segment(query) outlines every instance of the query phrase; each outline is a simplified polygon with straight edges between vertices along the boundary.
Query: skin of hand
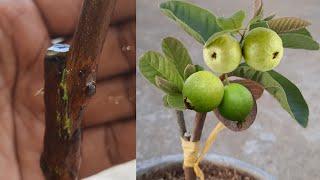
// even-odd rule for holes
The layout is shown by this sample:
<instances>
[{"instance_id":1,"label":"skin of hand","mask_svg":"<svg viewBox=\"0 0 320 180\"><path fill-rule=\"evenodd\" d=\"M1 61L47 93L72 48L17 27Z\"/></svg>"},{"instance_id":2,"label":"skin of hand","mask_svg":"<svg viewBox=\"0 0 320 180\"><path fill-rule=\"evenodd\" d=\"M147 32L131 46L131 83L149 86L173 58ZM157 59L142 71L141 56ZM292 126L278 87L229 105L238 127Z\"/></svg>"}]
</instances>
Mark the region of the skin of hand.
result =
<instances>
[{"instance_id":1,"label":"skin of hand","mask_svg":"<svg viewBox=\"0 0 320 180\"><path fill-rule=\"evenodd\" d=\"M39 161L43 146L43 138L45 127L43 94L35 95L44 86L44 67L43 63L46 51L50 44L52 38L59 37L71 37L77 24L82 2L81 0L1 0L0 5L0 179L21 180L39 180L44 179L40 168ZM80 171L80 177L86 177L112 166L135 158L135 59L136 55L135 48L135 0L118 0L99 62L99 69L97 77L97 93L90 101L85 113L83 121L82 160Z\"/></svg>"}]
</instances>

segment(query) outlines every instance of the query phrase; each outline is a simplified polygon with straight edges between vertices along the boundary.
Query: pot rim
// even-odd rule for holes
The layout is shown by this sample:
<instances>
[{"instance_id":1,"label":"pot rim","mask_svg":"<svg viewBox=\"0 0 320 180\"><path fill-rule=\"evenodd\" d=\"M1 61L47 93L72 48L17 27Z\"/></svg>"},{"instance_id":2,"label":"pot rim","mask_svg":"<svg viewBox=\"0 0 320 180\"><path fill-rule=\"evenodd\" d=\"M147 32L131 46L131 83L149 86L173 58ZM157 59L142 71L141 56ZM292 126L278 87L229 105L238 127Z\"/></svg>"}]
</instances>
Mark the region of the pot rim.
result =
<instances>
[{"instance_id":1,"label":"pot rim","mask_svg":"<svg viewBox=\"0 0 320 180\"><path fill-rule=\"evenodd\" d=\"M217 165L228 167L232 167L238 169L238 170L246 172L255 177L258 179L265 180L278 180L275 177L260 169L240 160L229 157L216 154L207 154L204 158L203 160L212 162ZM176 163L182 163L183 159L183 157L180 153L176 155L168 155L160 157L150 159L150 160L141 161L141 162L137 161L137 177L138 177L147 172L151 169L158 168L156 169L161 169L165 167L169 164Z\"/></svg>"}]
</instances>

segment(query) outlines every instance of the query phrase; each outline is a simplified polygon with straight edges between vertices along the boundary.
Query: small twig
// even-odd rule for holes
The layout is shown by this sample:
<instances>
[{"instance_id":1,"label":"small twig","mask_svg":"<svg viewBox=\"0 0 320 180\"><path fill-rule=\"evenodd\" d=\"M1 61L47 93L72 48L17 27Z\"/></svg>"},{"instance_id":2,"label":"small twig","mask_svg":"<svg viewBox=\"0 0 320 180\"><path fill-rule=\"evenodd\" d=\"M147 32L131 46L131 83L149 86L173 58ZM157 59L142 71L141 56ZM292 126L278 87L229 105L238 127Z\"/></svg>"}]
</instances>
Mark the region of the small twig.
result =
<instances>
[{"instance_id":1,"label":"small twig","mask_svg":"<svg viewBox=\"0 0 320 180\"><path fill-rule=\"evenodd\" d=\"M187 130L185 123L184 115L183 111L177 110L176 111L177 121L179 128L180 136L186 140L189 140L188 136L186 136Z\"/></svg>"},{"instance_id":2,"label":"small twig","mask_svg":"<svg viewBox=\"0 0 320 180\"><path fill-rule=\"evenodd\" d=\"M245 31L241 34L241 38L239 43L242 44L243 41L246 33L246 31Z\"/></svg>"},{"instance_id":3,"label":"small twig","mask_svg":"<svg viewBox=\"0 0 320 180\"><path fill-rule=\"evenodd\" d=\"M236 32L241 36L241 40L243 36L243 35L244 34L239 31Z\"/></svg>"},{"instance_id":4,"label":"small twig","mask_svg":"<svg viewBox=\"0 0 320 180\"><path fill-rule=\"evenodd\" d=\"M225 76L224 80L228 86L230 83L230 82L228 78L228 74L227 73L223 75Z\"/></svg>"}]
</instances>

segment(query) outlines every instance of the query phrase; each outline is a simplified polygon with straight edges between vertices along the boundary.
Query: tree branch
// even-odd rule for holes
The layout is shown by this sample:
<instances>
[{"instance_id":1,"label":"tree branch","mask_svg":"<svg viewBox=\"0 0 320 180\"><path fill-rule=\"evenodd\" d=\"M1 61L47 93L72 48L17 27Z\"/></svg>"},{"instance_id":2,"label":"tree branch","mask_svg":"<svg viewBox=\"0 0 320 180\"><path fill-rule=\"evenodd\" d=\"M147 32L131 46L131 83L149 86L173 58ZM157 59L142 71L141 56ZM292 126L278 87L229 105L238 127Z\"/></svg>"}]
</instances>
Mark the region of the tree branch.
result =
<instances>
[{"instance_id":1,"label":"tree branch","mask_svg":"<svg viewBox=\"0 0 320 180\"><path fill-rule=\"evenodd\" d=\"M177 118L177 122L179 127L180 137L185 138L183 139L188 140L191 138L186 135L187 131L185 123L184 115L183 111L176 110L175 113L176 111Z\"/></svg>"},{"instance_id":2,"label":"tree branch","mask_svg":"<svg viewBox=\"0 0 320 180\"><path fill-rule=\"evenodd\" d=\"M44 139L44 149L41 158L41 167L46 179L56 179L63 180L78 179L78 173L80 165L81 123L84 110L87 103L91 96L95 95L95 87L97 67L97 60L101 52L110 22L111 15L115 6L116 0L85 0L83 4L78 26L75 33L70 51L68 53L68 46L64 45L57 45L49 49L45 61L45 109L46 127Z\"/></svg>"},{"instance_id":3,"label":"tree branch","mask_svg":"<svg viewBox=\"0 0 320 180\"><path fill-rule=\"evenodd\" d=\"M194 142L200 141L206 116L207 113L201 113L197 112L196 114L194 127L192 135L191 141ZM197 179L195 174L194 171L193 167L187 167L185 168L184 169L185 179L188 180L195 180Z\"/></svg>"},{"instance_id":4,"label":"tree branch","mask_svg":"<svg viewBox=\"0 0 320 180\"><path fill-rule=\"evenodd\" d=\"M200 141L203 129L204 123L206 118L206 114L208 113L201 113L197 112L196 115L195 120L195 124L192 137L192 141L195 142Z\"/></svg>"}]
</instances>

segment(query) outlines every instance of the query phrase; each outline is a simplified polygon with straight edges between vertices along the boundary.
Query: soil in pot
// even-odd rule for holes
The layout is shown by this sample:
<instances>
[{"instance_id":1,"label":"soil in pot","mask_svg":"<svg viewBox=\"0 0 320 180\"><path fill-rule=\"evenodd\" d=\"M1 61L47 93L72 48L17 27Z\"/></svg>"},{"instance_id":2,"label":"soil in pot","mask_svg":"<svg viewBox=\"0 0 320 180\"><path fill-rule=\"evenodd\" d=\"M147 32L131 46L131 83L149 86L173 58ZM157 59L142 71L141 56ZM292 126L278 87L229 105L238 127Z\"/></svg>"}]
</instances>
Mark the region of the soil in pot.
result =
<instances>
[{"instance_id":1,"label":"soil in pot","mask_svg":"<svg viewBox=\"0 0 320 180\"><path fill-rule=\"evenodd\" d=\"M258 180L257 178L247 173L231 167L226 167L217 165L209 162L203 161L200 166L205 175L205 179L208 180ZM138 176L137 180L184 180L184 173L180 163L175 163L177 164L172 164L167 166L163 168L156 168L151 171L148 172L139 176Z\"/></svg>"}]
</instances>

